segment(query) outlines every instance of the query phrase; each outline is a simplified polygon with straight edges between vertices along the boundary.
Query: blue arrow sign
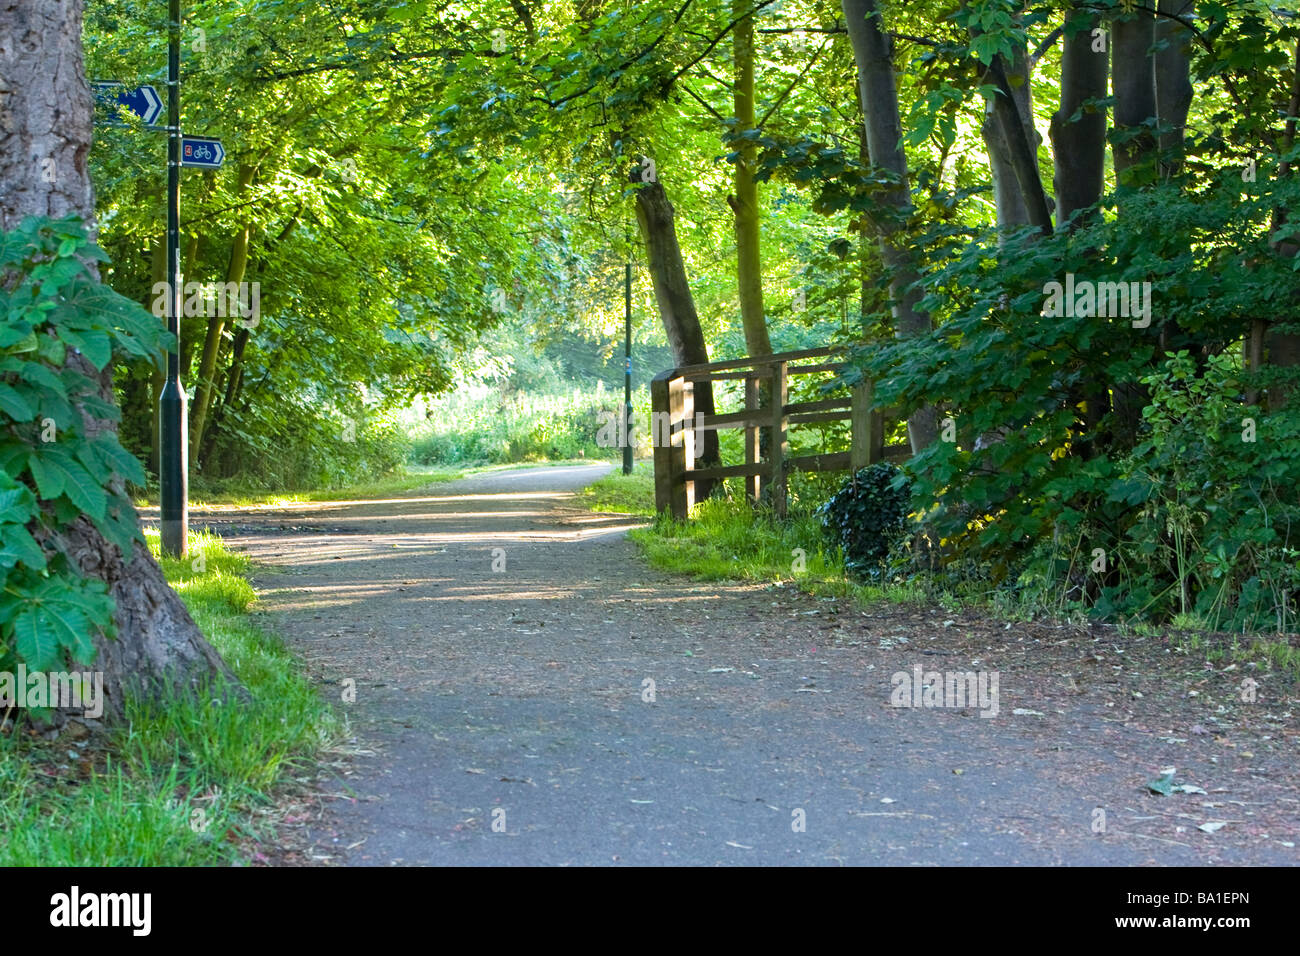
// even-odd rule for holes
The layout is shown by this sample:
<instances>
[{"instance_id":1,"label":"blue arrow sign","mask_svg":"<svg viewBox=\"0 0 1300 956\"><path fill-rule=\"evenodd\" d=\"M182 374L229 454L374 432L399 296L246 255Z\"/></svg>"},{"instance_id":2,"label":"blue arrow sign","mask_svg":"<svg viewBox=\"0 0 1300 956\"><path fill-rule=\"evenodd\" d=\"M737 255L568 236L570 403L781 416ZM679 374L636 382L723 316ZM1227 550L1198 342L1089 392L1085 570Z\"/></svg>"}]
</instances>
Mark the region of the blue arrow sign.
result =
<instances>
[{"instance_id":1,"label":"blue arrow sign","mask_svg":"<svg viewBox=\"0 0 1300 956\"><path fill-rule=\"evenodd\" d=\"M116 119L120 107L124 107L139 117L144 124L152 126L157 123L163 111L163 103L155 87L147 85L128 90L123 82L107 81L91 83L91 85L97 102L107 107L111 115Z\"/></svg>"},{"instance_id":2,"label":"blue arrow sign","mask_svg":"<svg viewBox=\"0 0 1300 956\"><path fill-rule=\"evenodd\" d=\"M201 168L216 169L221 167L226 153L220 139L182 136L181 165Z\"/></svg>"}]
</instances>

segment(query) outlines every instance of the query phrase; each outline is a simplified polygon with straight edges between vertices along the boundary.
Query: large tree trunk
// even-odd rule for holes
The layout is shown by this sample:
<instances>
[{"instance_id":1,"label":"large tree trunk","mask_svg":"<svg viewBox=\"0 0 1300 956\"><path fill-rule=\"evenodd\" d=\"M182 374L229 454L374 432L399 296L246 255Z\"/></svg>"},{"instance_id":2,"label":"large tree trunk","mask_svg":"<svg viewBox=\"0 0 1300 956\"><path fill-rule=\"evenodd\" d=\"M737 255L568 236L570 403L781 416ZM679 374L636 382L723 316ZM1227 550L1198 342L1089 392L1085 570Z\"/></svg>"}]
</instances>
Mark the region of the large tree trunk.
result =
<instances>
[{"instance_id":1,"label":"large tree trunk","mask_svg":"<svg viewBox=\"0 0 1300 956\"><path fill-rule=\"evenodd\" d=\"M1119 16L1114 20L1112 42L1112 86L1115 99L1114 118L1116 133L1133 135L1126 142L1115 144L1112 151L1117 185L1141 185L1153 178L1154 171L1148 167L1157 144L1149 129L1139 132L1145 122L1157 116L1154 45L1156 37L1152 0L1135 0L1137 6L1133 13Z\"/></svg>"},{"instance_id":2,"label":"large tree trunk","mask_svg":"<svg viewBox=\"0 0 1300 956\"><path fill-rule=\"evenodd\" d=\"M1194 14L1194 0L1159 0L1158 11L1166 16L1157 17L1155 37L1165 45L1155 53L1155 85L1157 114L1162 125L1173 126L1172 130L1160 137L1159 144L1163 155L1162 174L1167 177L1176 176L1182 167L1186 121L1194 93L1190 77L1192 32L1172 17L1187 19Z\"/></svg>"},{"instance_id":3,"label":"large tree trunk","mask_svg":"<svg viewBox=\"0 0 1300 956\"><path fill-rule=\"evenodd\" d=\"M1091 101L1100 101L1106 97L1109 65L1106 49L1095 49L1105 41L1105 33L1094 39L1092 31L1100 25L1097 16L1081 12L1068 13L1063 40L1059 108L1052 120L1050 134L1053 143L1056 213L1058 225L1066 225L1077 212L1093 208L1102 196L1104 185L1107 113L1105 106L1084 106ZM1071 119L1077 111L1081 114L1077 120Z\"/></svg>"},{"instance_id":4,"label":"large tree trunk","mask_svg":"<svg viewBox=\"0 0 1300 956\"><path fill-rule=\"evenodd\" d=\"M735 195L728 199L734 214L737 249L737 270L739 303L747 351L750 356L763 356L773 354L765 318L760 262L760 230L756 183L754 177L757 147L754 143L744 142L738 145L734 176ZM753 129L755 124L754 26L752 16L742 15L752 7L751 0L732 0L733 16L741 16L734 29L735 88L734 107L738 133Z\"/></svg>"},{"instance_id":5,"label":"large tree trunk","mask_svg":"<svg viewBox=\"0 0 1300 956\"><path fill-rule=\"evenodd\" d=\"M1053 144L1056 214L1058 227L1075 229L1097 216L1096 206L1104 192L1107 111L1104 106L1087 105L1105 99L1109 74L1109 60L1105 33L1092 36L1101 23L1095 15L1084 11L1071 11L1066 14L1063 39L1059 108L1052 118L1050 134ZM1073 445L1075 453L1086 459L1096 454L1095 441L1101 422L1110 409L1109 390L1105 382L1090 381L1076 386L1071 395L1074 406L1082 405L1083 432L1090 437Z\"/></svg>"},{"instance_id":6,"label":"large tree trunk","mask_svg":"<svg viewBox=\"0 0 1300 956\"><path fill-rule=\"evenodd\" d=\"M1156 111L1160 126L1173 128L1159 137L1160 161L1159 171L1162 179L1172 179L1181 173L1185 152L1185 127L1194 92L1190 76L1192 32L1173 17L1189 17L1193 14L1194 0L1158 0L1158 12L1163 15L1156 17L1155 32L1158 48L1154 57ZM1162 348L1166 355L1190 348L1199 365L1203 358L1175 316L1167 318L1162 333Z\"/></svg>"},{"instance_id":7,"label":"large tree trunk","mask_svg":"<svg viewBox=\"0 0 1300 956\"><path fill-rule=\"evenodd\" d=\"M1280 368L1293 368L1300 365L1300 334L1276 328L1268 320L1254 322L1246 345L1253 365L1257 366L1264 351L1268 365ZM1285 125L1279 151L1285 156L1295 146L1297 130L1296 116L1300 114L1300 42L1296 43L1293 60L1292 81L1287 112L1288 119ZM1267 390L1267 406L1270 411L1278 411L1292 401L1295 385L1293 380L1274 383ZM1275 207L1272 218L1273 231L1278 231L1289 219L1292 211ZM1300 248L1293 243L1274 244L1281 254L1294 256L1300 253ZM1292 163L1285 161L1280 165L1279 176L1288 178L1294 175Z\"/></svg>"},{"instance_id":8,"label":"large tree trunk","mask_svg":"<svg viewBox=\"0 0 1300 956\"><path fill-rule=\"evenodd\" d=\"M908 204L908 167L903 147L898 99L889 40L884 33L876 0L841 0L847 28L857 67L869 151L874 165L894 173L899 178L899 184L888 192L887 201L901 209ZM925 336L932 330L931 317L916 306L922 294L917 289L907 290L920 278L905 239L895 224L882 222L880 230L881 258L891 274L890 288L896 335L904 339ZM912 454L918 454L938 439L937 416L933 407L921 407L907 421Z\"/></svg>"},{"instance_id":9,"label":"large tree trunk","mask_svg":"<svg viewBox=\"0 0 1300 956\"><path fill-rule=\"evenodd\" d=\"M1039 138L1034 124L1030 81L1031 67L1026 46L1021 42L1009 62L1002 55L995 56L983 82L991 82L997 91L988 102L982 130L990 162L999 230L1004 231L1032 224L1048 235L1052 230L1051 212L1037 161Z\"/></svg>"},{"instance_id":10,"label":"large tree trunk","mask_svg":"<svg viewBox=\"0 0 1300 956\"><path fill-rule=\"evenodd\" d=\"M1112 151L1117 186L1139 187L1154 182L1158 172L1155 166L1158 143L1145 124L1157 116L1154 45L1156 36L1153 0L1136 0L1134 13L1117 17L1114 22L1112 44L1112 88L1114 95L1114 124L1117 135L1132 134L1125 142L1113 144ZM1140 426L1142 411L1148 400L1147 389L1135 382L1117 382L1112 385L1112 439L1120 449L1132 445ZM1124 218L1124 205L1121 201L1118 214Z\"/></svg>"},{"instance_id":11,"label":"large tree trunk","mask_svg":"<svg viewBox=\"0 0 1300 956\"><path fill-rule=\"evenodd\" d=\"M91 141L92 97L84 72L82 49L82 0L0 0L0 115L6 120L0 124L0 229L11 230L26 216L63 217L76 214L93 223L94 207L87 162ZM116 604L117 638L96 638L95 669L103 672L105 717L121 716L124 695L131 689L145 694L176 687L196 688L214 677L234 678L205 639L143 545L137 543L128 557L106 541L84 516L55 542L83 572L104 579ZM100 376L103 398L112 401L111 370ZM87 420L88 432L112 427L112 423ZM55 176L42 175L51 165Z\"/></svg>"},{"instance_id":12,"label":"large tree trunk","mask_svg":"<svg viewBox=\"0 0 1300 956\"><path fill-rule=\"evenodd\" d=\"M660 181L641 186L636 192L636 211L660 316L677 365L706 364L709 358L675 229L674 212ZM694 406L697 413L712 415L715 411L711 382L696 382L694 386ZM717 430L704 431L700 455L705 465L716 465L721 460ZM701 481L696 483L696 501L706 499L712 491L713 482Z\"/></svg>"},{"instance_id":13,"label":"large tree trunk","mask_svg":"<svg viewBox=\"0 0 1300 956\"><path fill-rule=\"evenodd\" d=\"M1002 126L997 115L996 100L990 99L985 104L985 117L981 129L989 159L998 228L1001 233L1030 224L1029 212L1017 179L1014 165ZM1026 120L1030 115L1029 85L1025 85L1015 90L1015 107Z\"/></svg>"}]
</instances>

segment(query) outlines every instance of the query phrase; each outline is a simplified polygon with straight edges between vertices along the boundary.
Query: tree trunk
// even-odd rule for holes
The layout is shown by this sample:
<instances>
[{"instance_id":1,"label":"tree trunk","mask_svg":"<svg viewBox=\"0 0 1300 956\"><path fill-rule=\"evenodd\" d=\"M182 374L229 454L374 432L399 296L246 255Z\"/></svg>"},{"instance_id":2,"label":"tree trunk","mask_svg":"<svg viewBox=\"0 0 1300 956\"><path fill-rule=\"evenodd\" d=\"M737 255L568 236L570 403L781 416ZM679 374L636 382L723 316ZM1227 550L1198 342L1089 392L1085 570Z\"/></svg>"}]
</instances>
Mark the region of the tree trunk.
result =
<instances>
[{"instance_id":1,"label":"tree trunk","mask_svg":"<svg viewBox=\"0 0 1300 956\"><path fill-rule=\"evenodd\" d=\"M1053 144L1056 215L1058 227L1072 230L1097 217L1096 206L1104 192L1107 111L1104 106L1086 105L1106 98L1109 75L1109 60L1105 32L1093 37L1093 30L1100 26L1099 18L1085 11L1067 12L1063 38L1059 108L1051 120L1050 134ZM1096 454L1095 439L1103 419L1110 409L1109 390L1105 382L1090 381L1076 386L1071 393L1071 404L1083 406L1081 416L1084 434L1092 436L1073 445L1075 453L1086 460Z\"/></svg>"},{"instance_id":2,"label":"tree trunk","mask_svg":"<svg viewBox=\"0 0 1300 956\"><path fill-rule=\"evenodd\" d=\"M87 163L91 140L92 97L84 72L82 49L82 0L0 0L0 113L6 121L0 124L0 229L10 230L27 216L63 217L76 214L93 224L94 204ZM103 671L105 718L120 717L127 690L154 695L165 688L197 690L202 683L218 677L234 679L216 652L210 647L144 545L136 543L129 557L105 540L84 516L53 542L84 572L104 580L116 604L117 638L96 637L96 671ZM111 364L100 378L103 398L112 402ZM89 433L113 427L112 423L86 419Z\"/></svg>"},{"instance_id":3,"label":"tree trunk","mask_svg":"<svg viewBox=\"0 0 1300 956\"><path fill-rule=\"evenodd\" d=\"M1034 125L1030 82L1031 67L1026 46L1020 43L1010 63L1000 55L994 57L984 82L991 80L997 91L987 103L982 131L990 162L999 230L1003 231L1033 224L1048 235L1052 230L1051 212L1037 161L1039 138Z\"/></svg>"},{"instance_id":4,"label":"tree trunk","mask_svg":"<svg viewBox=\"0 0 1300 956\"><path fill-rule=\"evenodd\" d=\"M1145 124L1157 117L1154 44L1156 36L1153 0L1135 0L1136 8L1132 14L1119 16L1114 20L1112 44L1112 87L1114 95L1114 124L1117 135L1132 134L1125 142L1113 144L1112 151L1117 186L1140 187L1156 180L1157 141ZM1147 389L1136 382L1117 382L1112 384L1112 439L1117 448L1128 448L1133 442L1140 426L1142 411L1148 400ZM1119 205L1119 217L1125 216L1122 201Z\"/></svg>"},{"instance_id":5,"label":"tree trunk","mask_svg":"<svg viewBox=\"0 0 1300 956\"><path fill-rule=\"evenodd\" d=\"M250 324L241 322L234 336L231 348L231 360L227 375L224 396L218 407L210 429L219 428L222 415L227 408L231 407L239 396L242 386L244 353L251 334ZM266 268L270 252L278 247L290 237L296 228L302 208L301 205L278 235L263 244L263 253L258 262L255 272L259 281Z\"/></svg>"},{"instance_id":6,"label":"tree trunk","mask_svg":"<svg viewBox=\"0 0 1300 956\"><path fill-rule=\"evenodd\" d=\"M636 192L636 210L639 227L646 248L647 262L661 319L674 356L677 365L705 364L709 361L705 341L690 288L675 229L673 208L660 181L641 186ZM711 416L715 411L711 382L697 382L694 386L694 405L697 412ZM720 460L718 434L716 429L704 432L701 457L705 465L716 465ZM696 501L705 500L712 490L713 482L696 483Z\"/></svg>"},{"instance_id":7,"label":"tree trunk","mask_svg":"<svg viewBox=\"0 0 1300 956\"><path fill-rule=\"evenodd\" d=\"M1255 361L1259 360L1258 351L1265 350L1268 365L1280 368L1293 368L1300 365L1300 334L1275 328L1270 322L1254 323L1249 340ZM1286 122L1279 152L1285 156L1291 151L1296 141L1297 127L1296 115L1300 115L1300 42L1296 43L1292 67L1292 81ZM1270 411L1279 411L1290 402L1295 389L1295 381L1278 381L1267 388L1267 406ZM1290 210L1275 207L1272 218L1273 231L1277 231L1289 220ZM1300 251L1293 243L1284 243L1277 247L1282 254L1298 255ZM1280 165L1279 177L1290 178L1293 174L1292 163L1285 161Z\"/></svg>"},{"instance_id":8,"label":"tree trunk","mask_svg":"<svg viewBox=\"0 0 1300 956\"><path fill-rule=\"evenodd\" d=\"M182 315L179 320L181 332L180 338L179 369L181 382L190 382L196 344L206 327L203 317L192 317ZM187 278L193 275L200 248L201 236L195 235L185 242L185 248L181 263L178 281L183 284ZM165 242L164 238L163 273L157 281L166 281Z\"/></svg>"},{"instance_id":9,"label":"tree trunk","mask_svg":"<svg viewBox=\"0 0 1300 956\"><path fill-rule=\"evenodd\" d=\"M1066 225L1076 213L1094 207L1103 194L1104 186L1107 112L1104 106L1084 106L1088 102L1102 100L1106 97L1109 65L1105 50L1095 50L1099 38L1104 43L1105 33L1095 39L1091 32L1100 25L1096 16L1081 12L1068 14L1064 33L1061 72L1059 109L1052 119L1050 134L1053 143L1056 213L1058 225ZM1071 119L1077 111L1081 114L1077 120Z\"/></svg>"},{"instance_id":10,"label":"tree trunk","mask_svg":"<svg viewBox=\"0 0 1300 956\"><path fill-rule=\"evenodd\" d=\"M735 195L728 199L734 214L737 249L737 270L739 305L748 354L753 357L771 355L772 350L765 318L760 259L760 230L756 183L754 178L757 150L755 143L742 142L737 149L739 155L735 165L734 180ZM751 0L732 0L733 16L740 16L734 31L735 88L734 107L738 133L753 129L755 124L754 28L752 16L742 15L752 7Z\"/></svg>"},{"instance_id":11,"label":"tree trunk","mask_svg":"<svg viewBox=\"0 0 1300 956\"><path fill-rule=\"evenodd\" d=\"M160 474L160 437L158 419L159 400L165 381L163 371L156 368L150 371L150 416L149 469L156 475ZM165 233L156 237L152 248L151 265L150 300L146 307L152 311L153 290L158 284L167 282L167 242Z\"/></svg>"},{"instance_id":12,"label":"tree trunk","mask_svg":"<svg viewBox=\"0 0 1300 956\"><path fill-rule=\"evenodd\" d=\"M883 29L876 0L841 0L847 28L857 67L868 147L874 165L894 173L899 179L898 185L888 191L886 201L901 209L908 205L908 167L902 143L900 114L890 46ZM907 339L927 335L932 328L930 315L916 308L922 293L917 289L907 290L920 278L904 237L896 224L882 222L880 229L881 259L891 274L890 288L896 336ZM918 454L938 439L937 416L933 407L922 407L912 414L907 422L912 453Z\"/></svg>"},{"instance_id":13,"label":"tree trunk","mask_svg":"<svg viewBox=\"0 0 1300 956\"><path fill-rule=\"evenodd\" d=\"M208 317L207 329L196 384L189 426L190 460L197 466L201 465L200 458L205 427L213 396L217 366L227 319L233 320L234 316L219 314L232 311L228 308L218 308L218 315ZM226 278L227 287L243 282L248 260L249 249L253 228L251 223L246 223L232 243ZM239 168L237 196L242 196L251 184L255 171L251 165L243 164Z\"/></svg>"},{"instance_id":14,"label":"tree trunk","mask_svg":"<svg viewBox=\"0 0 1300 956\"><path fill-rule=\"evenodd\" d=\"M1155 76L1156 110L1162 126L1169 125L1174 129L1160 137L1159 143L1162 154L1162 176L1175 177L1182 168L1186 122L1194 92L1190 77L1191 46L1193 38L1191 31L1172 17L1188 18L1194 14L1194 0L1159 0L1158 11L1171 16L1158 16L1155 29L1157 41L1163 41L1165 45L1155 53Z\"/></svg>"},{"instance_id":15,"label":"tree trunk","mask_svg":"<svg viewBox=\"0 0 1300 956\"><path fill-rule=\"evenodd\" d=\"M998 119L995 99L985 103L985 116L981 129L989 159L999 233L1009 231L1029 224L1030 218L1018 180L1002 126ZM1027 114L1029 109L1028 96L1028 85L1017 90L1015 106L1022 116Z\"/></svg>"},{"instance_id":16,"label":"tree trunk","mask_svg":"<svg viewBox=\"0 0 1300 956\"><path fill-rule=\"evenodd\" d=\"M1137 6L1133 13L1116 17L1114 21L1112 43L1112 86L1115 99L1114 116L1116 132L1134 134L1125 143L1115 143L1112 151L1117 185L1141 185L1155 178L1150 163L1157 144L1149 129L1142 129L1143 124L1157 116L1155 77L1155 58L1152 50L1156 36L1152 0L1135 0Z\"/></svg>"}]
</instances>

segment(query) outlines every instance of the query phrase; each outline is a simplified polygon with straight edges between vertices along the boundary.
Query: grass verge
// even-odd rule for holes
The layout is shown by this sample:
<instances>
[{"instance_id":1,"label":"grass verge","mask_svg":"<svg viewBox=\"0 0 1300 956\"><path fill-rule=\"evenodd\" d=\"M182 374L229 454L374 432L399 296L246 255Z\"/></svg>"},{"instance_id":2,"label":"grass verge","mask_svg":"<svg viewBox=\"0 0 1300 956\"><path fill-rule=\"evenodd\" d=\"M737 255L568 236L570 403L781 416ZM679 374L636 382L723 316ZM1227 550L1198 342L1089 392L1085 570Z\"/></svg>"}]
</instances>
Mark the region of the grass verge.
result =
<instances>
[{"instance_id":1,"label":"grass verge","mask_svg":"<svg viewBox=\"0 0 1300 956\"><path fill-rule=\"evenodd\" d=\"M634 462L632 475L624 475L619 465L613 471L584 488L579 494L579 501L592 511L622 513L655 518L653 461Z\"/></svg>"},{"instance_id":2,"label":"grass verge","mask_svg":"<svg viewBox=\"0 0 1300 956\"><path fill-rule=\"evenodd\" d=\"M246 578L248 560L227 550L217 536L193 533L189 560L162 559L163 569L207 637L248 690L252 700L238 706L213 705L208 694L201 700L179 698L151 706L129 701L127 722L101 739L46 741L18 730L0 737L0 865L141 866L240 864L245 861L245 847L273 834L266 813L272 806L272 793L309 765L342 732L339 722L300 672L300 668L279 640L252 624L247 613L255 595ZM145 533L157 554L157 532Z\"/></svg>"},{"instance_id":3,"label":"grass verge","mask_svg":"<svg viewBox=\"0 0 1300 956\"><path fill-rule=\"evenodd\" d=\"M744 499L712 499L695 506L690 522L678 522L655 513L652 462L639 463L630 477L615 471L584 489L579 499L594 511L613 511L652 517L654 523L628 532L652 567L701 579L792 583L814 595L853 598L862 606L878 601L933 604L954 612L964 607L980 610L999 620L1063 619L1059 610L1007 601L996 592L986 594L970 583L947 582L935 576L917 575L909 581L878 585L858 583L846 574L841 553L827 546L818 518L807 508L793 509L785 521L776 521L768 510L752 508ZM1154 638L1166 638L1186 653L1203 654L1207 661L1257 661L1288 676L1291 681L1300 681L1300 652L1291 636L1224 634L1175 624L1168 627L1120 624L1121 629L1136 628Z\"/></svg>"},{"instance_id":4,"label":"grass verge","mask_svg":"<svg viewBox=\"0 0 1300 956\"><path fill-rule=\"evenodd\" d=\"M854 597L863 602L882 600L899 602L924 600L927 596L919 586L896 584L878 586L858 583L847 577L839 550L827 546L818 518L809 511L792 512L785 521L776 521L768 510L754 509L744 500L713 499L696 505L689 522L679 522L656 514L654 501L653 462L638 462L628 477L616 470L585 488L579 498L592 511L609 511L651 517L654 523L628 532L653 567L706 580L791 581L813 594Z\"/></svg>"}]
</instances>

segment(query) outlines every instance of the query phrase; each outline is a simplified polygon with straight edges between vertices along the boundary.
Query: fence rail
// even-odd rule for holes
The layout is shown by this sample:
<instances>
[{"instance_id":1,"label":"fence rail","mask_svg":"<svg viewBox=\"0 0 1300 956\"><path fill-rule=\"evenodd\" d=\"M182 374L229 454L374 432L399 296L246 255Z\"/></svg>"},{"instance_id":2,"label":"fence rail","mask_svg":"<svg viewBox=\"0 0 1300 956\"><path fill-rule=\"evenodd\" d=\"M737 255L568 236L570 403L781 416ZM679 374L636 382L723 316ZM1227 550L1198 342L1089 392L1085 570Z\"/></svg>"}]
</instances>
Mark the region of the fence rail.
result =
<instances>
[{"instance_id":1,"label":"fence rail","mask_svg":"<svg viewBox=\"0 0 1300 956\"><path fill-rule=\"evenodd\" d=\"M837 349L818 348L743 359L680 367L659 373L651 382L652 419L656 506L659 512L670 511L675 518L686 519L695 500L695 482L744 476L746 496L756 502L765 489L777 514L784 515L787 507L787 475L794 471L852 471L887 458L907 457L907 445L883 446L885 411L873 408L873 384L867 380L852 388L848 397L789 403L789 382L793 376L839 371L843 363L835 359ZM789 427L848 419L850 423L850 449L791 457L789 450ZM745 464L696 467L696 432L732 428L744 428ZM744 410L697 416L694 406L694 383L743 379L745 402ZM761 383L770 382L771 399L768 407L760 407ZM760 461L760 430L768 430L767 458ZM805 364L791 363L826 358L830 360Z\"/></svg>"}]
</instances>

